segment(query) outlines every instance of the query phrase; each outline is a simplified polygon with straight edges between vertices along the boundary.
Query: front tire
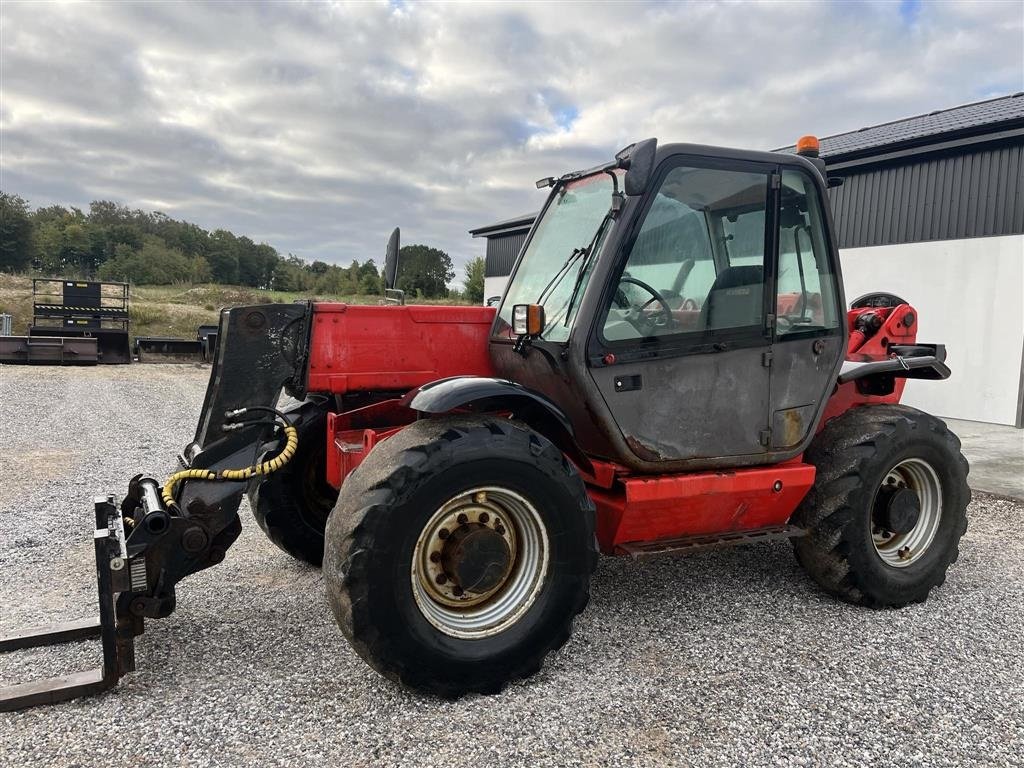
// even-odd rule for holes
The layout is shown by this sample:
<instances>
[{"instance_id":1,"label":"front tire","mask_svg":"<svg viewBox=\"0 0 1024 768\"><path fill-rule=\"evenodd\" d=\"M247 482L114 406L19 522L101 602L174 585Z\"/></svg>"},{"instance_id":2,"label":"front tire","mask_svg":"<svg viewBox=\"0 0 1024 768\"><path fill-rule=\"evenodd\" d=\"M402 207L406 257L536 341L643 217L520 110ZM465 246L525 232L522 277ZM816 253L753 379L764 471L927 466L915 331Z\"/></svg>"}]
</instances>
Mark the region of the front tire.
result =
<instances>
[{"instance_id":1,"label":"front tire","mask_svg":"<svg viewBox=\"0 0 1024 768\"><path fill-rule=\"evenodd\" d=\"M528 677L539 670L546 655L566 642L574 619L588 603L590 578L597 560L593 506L574 467L550 441L518 422L499 418L459 416L418 421L377 446L345 482L327 525L324 570L329 600L341 630L358 653L381 674L410 688L450 699L468 693L497 693L511 680Z\"/></svg>"},{"instance_id":2,"label":"front tire","mask_svg":"<svg viewBox=\"0 0 1024 768\"><path fill-rule=\"evenodd\" d=\"M299 440L296 452L291 461L274 474L252 480L248 492L251 509L258 525L276 546L296 559L317 567L321 566L324 548L324 531L328 517L337 498L337 492L326 482L326 428L328 407L323 403L308 402L288 414L298 430Z\"/></svg>"},{"instance_id":3,"label":"front tire","mask_svg":"<svg viewBox=\"0 0 1024 768\"><path fill-rule=\"evenodd\" d=\"M808 530L807 535L794 541L798 561L824 590L849 602L874 607L899 607L926 599L931 589L943 584L949 565L958 559L960 540L967 528L966 509L971 496L967 483L968 464L960 452L960 442L941 420L909 407L894 404L854 408L830 422L809 447L804 459L818 468L814 486L793 516L793 523Z\"/></svg>"}]
</instances>

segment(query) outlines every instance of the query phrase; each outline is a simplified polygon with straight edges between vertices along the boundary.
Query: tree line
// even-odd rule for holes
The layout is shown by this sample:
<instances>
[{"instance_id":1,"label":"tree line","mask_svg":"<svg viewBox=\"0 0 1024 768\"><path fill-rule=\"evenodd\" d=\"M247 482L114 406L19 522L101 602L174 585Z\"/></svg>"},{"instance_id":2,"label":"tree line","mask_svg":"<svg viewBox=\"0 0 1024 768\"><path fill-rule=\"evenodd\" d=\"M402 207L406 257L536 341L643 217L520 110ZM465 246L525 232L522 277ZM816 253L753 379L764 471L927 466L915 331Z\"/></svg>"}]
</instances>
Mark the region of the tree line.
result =
<instances>
[{"instance_id":1,"label":"tree line","mask_svg":"<svg viewBox=\"0 0 1024 768\"><path fill-rule=\"evenodd\" d=\"M28 201L16 195L0 192L0 271L121 281L137 284L160 284L213 282L264 289L325 294L381 294L384 276L372 258L342 266L317 260L310 262L292 254L283 256L273 247L220 228L211 232L189 222L176 220L162 213L134 210L110 201L93 201L86 212L78 208L54 205L31 209ZM416 298L443 298L449 296L448 284L456 276L449 254L426 245L409 245L400 249L398 287ZM475 301L477 277L468 266L466 286Z\"/></svg>"}]
</instances>

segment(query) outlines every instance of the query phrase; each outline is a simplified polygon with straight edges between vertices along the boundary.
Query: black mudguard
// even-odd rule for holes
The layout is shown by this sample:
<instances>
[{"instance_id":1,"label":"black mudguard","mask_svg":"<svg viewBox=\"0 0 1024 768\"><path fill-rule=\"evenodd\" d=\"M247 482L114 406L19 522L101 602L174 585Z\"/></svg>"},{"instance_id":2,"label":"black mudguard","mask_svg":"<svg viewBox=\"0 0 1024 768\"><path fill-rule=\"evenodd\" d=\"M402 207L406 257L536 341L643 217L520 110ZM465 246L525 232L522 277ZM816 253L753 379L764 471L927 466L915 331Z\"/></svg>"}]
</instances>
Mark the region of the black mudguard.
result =
<instances>
[{"instance_id":1,"label":"black mudguard","mask_svg":"<svg viewBox=\"0 0 1024 768\"><path fill-rule=\"evenodd\" d=\"M552 400L539 393L509 380L489 377L459 376L430 382L407 393L401 404L419 413L442 414L458 410L495 413L509 412L549 439L585 471L592 471L591 463L576 442L572 421Z\"/></svg>"}]
</instances>

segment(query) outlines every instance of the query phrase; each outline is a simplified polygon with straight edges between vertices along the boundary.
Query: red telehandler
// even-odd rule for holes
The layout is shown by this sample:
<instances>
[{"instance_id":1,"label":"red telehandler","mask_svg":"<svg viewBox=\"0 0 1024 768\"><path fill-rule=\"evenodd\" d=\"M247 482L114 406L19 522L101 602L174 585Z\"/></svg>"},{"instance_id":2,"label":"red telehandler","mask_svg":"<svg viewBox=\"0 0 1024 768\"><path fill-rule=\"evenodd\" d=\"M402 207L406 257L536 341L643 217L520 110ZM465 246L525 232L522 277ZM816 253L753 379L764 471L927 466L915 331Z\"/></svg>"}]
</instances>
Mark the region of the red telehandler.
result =
<instances>
[{"instance_id":1,"label":"red telehandler","mask_svg":"<svg viewBox=\"0 0 1024 768\"><path fill-rule=\"evenodd\" d=\"M371 667L407 687L445 697L500 691L509 680L531 676L568 637L575 616L585 608L598 553L637 558L782 538L791 538L801 566L829 593L858 605L894 608L925 599L957 557L970 495L958 440L938 418L898 404L907 378L947 379L944 347L916 342L918 314L904 299L883 292L859 298L847 311L824 174L814 137L804 137L795 156L641 140L598 167L537 182L551 191L518 259L500 307L302 303L238 307L222 311L216 357L194 439L180 457L183 468L163 483L138 475L121 501L101 496L95 504L100 619L18 634L0 643L5 650L100 635L105 653L102 669L8 688L0 696L3 710L62 700L108 688L134 667L133 646L146 618L165 618L174 611L177 581L221 561L241 530L238 509L245 492L260 528L286 553L323 568L329 601L344 636ZM384 268L393 297L398 248L393 236Z\"/></svg>"}]
</instances>

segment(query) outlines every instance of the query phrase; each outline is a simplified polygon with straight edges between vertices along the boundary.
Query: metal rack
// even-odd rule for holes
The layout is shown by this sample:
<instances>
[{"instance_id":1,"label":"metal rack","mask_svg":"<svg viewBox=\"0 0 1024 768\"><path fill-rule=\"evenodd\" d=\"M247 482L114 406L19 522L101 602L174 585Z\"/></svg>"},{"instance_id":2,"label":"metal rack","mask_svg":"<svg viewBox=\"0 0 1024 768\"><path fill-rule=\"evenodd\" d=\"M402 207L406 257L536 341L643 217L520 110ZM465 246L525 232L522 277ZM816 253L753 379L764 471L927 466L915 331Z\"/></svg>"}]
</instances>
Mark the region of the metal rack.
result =
<instances>
[{"instance_id":1,"label":"metal rack","mask_svg":"<svg viewBox=\"0 0 1024 768\"><path fill-rule=\"evenodd\" d=\"M78 280L35 278L33 282L33 321L29 331L30 340L40 338L96 338L96 362L110 364L131 363L131 353L129 337L129 287L128 283Z\"/></svg>"}]
</instances>

